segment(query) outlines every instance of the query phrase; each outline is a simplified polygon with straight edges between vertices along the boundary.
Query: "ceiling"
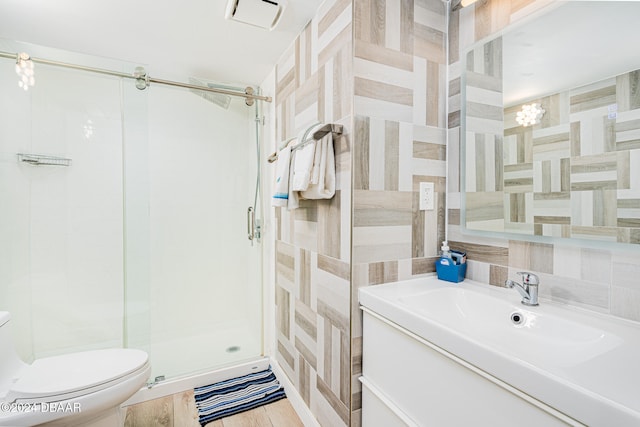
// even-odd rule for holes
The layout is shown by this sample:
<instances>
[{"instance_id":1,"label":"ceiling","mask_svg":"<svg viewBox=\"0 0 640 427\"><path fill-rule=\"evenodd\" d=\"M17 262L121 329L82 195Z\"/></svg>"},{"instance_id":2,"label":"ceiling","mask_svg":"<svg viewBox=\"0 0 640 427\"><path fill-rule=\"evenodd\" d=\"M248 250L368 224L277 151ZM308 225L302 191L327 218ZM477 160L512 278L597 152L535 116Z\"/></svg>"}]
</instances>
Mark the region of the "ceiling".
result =
<instances>
[{"instance_id":1,"label":"ceiling","mask_svg":"<svg viewBox=\"0 0 640 427\"><path fill-rule=\"evenodd\" d=\"M190 76L227 83L258 85L265 79L280 57L315 13L322 0L289 0L279 24L272 32L238 22L224 19L227 0L0 0L0 37L87 54L127 61L144 65L152 77L185 81Z\"/></svg>"}]
</instances>

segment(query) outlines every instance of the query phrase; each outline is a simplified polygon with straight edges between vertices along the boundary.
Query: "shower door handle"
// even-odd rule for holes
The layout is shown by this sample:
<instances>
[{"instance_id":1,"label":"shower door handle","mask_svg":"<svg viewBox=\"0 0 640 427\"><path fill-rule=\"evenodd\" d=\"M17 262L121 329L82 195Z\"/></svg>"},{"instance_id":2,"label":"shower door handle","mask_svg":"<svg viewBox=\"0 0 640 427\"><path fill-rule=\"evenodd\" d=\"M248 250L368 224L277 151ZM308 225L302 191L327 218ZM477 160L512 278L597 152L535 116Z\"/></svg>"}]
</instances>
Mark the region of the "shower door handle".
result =
<instances>
[{"instance_id":1,"label":"shower door handle","mask_svg":"<svg viewBox=\"0 0 640 427\"><path fill-rule=\"evenodd\" d=\"M253 207L249 207L247 211L247 227L248 239L252 241L254 241L253 240L255 236L255 213Z\"/></svg>"}]
</instances>

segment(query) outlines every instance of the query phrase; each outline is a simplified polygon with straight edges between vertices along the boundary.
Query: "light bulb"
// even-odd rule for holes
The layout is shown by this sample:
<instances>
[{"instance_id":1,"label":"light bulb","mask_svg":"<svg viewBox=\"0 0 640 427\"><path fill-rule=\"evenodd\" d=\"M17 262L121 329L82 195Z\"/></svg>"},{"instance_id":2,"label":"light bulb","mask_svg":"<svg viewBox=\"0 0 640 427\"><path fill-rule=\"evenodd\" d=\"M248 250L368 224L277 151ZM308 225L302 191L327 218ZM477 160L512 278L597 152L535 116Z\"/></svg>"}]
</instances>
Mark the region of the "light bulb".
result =
<instances>
[{"instance_id":1,"label":"light bulb","mask_svg":"<svg viewBox=\"0 0 640 427\"><path fill-rule=\"evenodd\" d=\"M16 60L15 71L19 78L18 86L26 91L31 86L35 86L34 69L34 65L31 59L28 54L22 52L17 55Z\"/></svg>"}]
</instances>

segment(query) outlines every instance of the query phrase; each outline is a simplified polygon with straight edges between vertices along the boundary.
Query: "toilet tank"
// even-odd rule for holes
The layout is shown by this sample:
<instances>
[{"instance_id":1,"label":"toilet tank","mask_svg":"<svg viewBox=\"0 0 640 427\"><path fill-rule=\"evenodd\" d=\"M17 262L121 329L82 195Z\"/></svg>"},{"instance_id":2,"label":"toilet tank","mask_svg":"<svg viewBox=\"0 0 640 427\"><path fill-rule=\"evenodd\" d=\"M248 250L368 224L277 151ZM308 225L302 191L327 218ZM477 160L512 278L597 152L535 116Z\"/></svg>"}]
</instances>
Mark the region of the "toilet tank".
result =
<instances>
[{"instance_id":1,"label":"toilet tank","mask_svg":"<svg viewBox=\"0 0 640 427\"><path fill-rule=\"evenodd\" d=\"M20 360L15 350L10 325L10 313L2 311L0 311L0 401L4 398L10 386L14 381L18 373L26 364Z\"/></svg>"}]
</instances>

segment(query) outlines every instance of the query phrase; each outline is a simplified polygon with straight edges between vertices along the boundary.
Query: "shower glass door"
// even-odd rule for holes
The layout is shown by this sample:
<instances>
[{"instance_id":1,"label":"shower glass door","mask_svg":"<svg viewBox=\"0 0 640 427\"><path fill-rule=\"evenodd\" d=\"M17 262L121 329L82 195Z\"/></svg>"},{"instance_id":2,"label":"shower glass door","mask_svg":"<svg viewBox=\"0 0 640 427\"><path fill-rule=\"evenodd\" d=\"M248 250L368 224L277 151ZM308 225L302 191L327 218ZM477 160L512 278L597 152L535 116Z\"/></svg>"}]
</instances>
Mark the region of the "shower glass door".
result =
<instances>
[{"instance_id":1,"label":"shower glass door","mask_svg":"<svg viewBox=\"0 0 640 427\"><path fill-rule=\"evenodd\" d=\"M152 86L148 94L148 144L144 147L127 147L125 159L126 209L127 231L127 328L129 345L146 348L152 358L153 377L162 375L168 378L187 373L202 371L262 355L261 244L251 244L247 237L247 208L253 205L257 173L255 107L248 107L242 99L210 94L204 96L179 88Z\"/></svg>"},{"instance_id":2,"label":"shower glass door","mask_svg":"<svg viewBox=\"0 0 640 427\"><path fill-rule=\"evenodd\" d=\"M0 264L0 311L11 311L15 345L24 360L90 349L125 346L149 351L154 376L174 377L209 370L262 355L261 245L247 240L246 210L253 205L256 177L256 107L245 106L244 99L206 98L187 90L155 85L144 91L136 90L134 81L36 63L36 85L26 92L19 88L12 60L0 58ZM136 65L0 39L0 51L25 52L38 57L131 73ZM67 166L37 165L19 160L18 153L71 159Z\"/></svg>"},{"instance_id":3,"label":"shower glass door","mask_svg":"<svg viewBox=\"0 0 640 427\"><path fill-rule=\"evenodd\" d=\"M15 60L2 58L0 64L0 309L10 312L14 344L24 361L58 354L123 345L123 279L124 239L123 232L123 120L121 106L123 82L119 79L40 64L35 65L35 86L26 91L20 88L15 70ZM119 70L122 62L84 56L22 43L0 40L0 50L10 52L27 52L34 57L54 58L66 62L79 62L89 66Z\"/></svg>"}]
</instances>

